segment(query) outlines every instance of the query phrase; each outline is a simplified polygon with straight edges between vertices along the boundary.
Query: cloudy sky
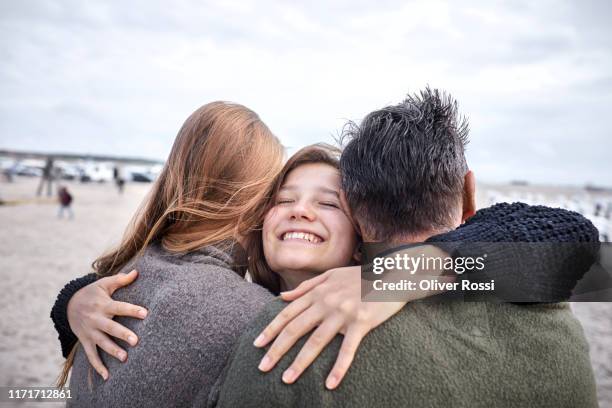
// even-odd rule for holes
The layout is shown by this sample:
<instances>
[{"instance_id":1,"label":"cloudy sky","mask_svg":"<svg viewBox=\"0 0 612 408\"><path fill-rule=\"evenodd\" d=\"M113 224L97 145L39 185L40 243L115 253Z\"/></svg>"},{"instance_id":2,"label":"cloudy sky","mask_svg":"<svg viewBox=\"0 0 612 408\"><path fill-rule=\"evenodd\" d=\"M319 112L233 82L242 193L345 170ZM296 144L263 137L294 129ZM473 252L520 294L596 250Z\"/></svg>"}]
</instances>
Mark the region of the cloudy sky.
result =
<instances>
[{"instance_id":1,"label":"cloudy sky","mask_svg":"<svg viewBox=\"0 0 612 408\"><path fill-rule=\"evenodd\" d=\"M518 179L559 184L584 183L612 184L612 2L555 0L494 2L318 0L305 2L233 1L38 1L17 0L0 2L0 148L124 155L164 159L182 122L197 106L218 99L240 102L255 110L291 150L318 141L331 141L347 119L358 120L371 110L400 101L405 94L429 86L447 89L458 100L472 127L467 160L480 179L498 181Z\"/></svg>"}]
</instances>

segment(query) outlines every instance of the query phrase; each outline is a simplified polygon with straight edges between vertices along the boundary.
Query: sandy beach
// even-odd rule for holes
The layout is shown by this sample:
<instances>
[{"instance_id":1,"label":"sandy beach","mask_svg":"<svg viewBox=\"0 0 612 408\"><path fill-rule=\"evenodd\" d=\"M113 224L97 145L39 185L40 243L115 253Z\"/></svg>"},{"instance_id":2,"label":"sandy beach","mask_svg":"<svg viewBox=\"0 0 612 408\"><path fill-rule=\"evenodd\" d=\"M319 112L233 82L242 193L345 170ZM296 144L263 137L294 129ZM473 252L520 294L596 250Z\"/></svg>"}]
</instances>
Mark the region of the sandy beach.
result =
<instances>
[{"instance_id":1,"label":"sandy beach","mask_svg":"<svg viewBox=\"0 0 612 408\"><path fill-rule=\"evenodd\" d=\"M58 292L68 281L91 271L90 263L95 257L118 241L128 221L150 188L150 184L129 183L123 195L119 195L112 184L85 184L65 182L74 196L74 219L58 219L56 197L34 199L38 179L18 178L12 183L0 181L0 199L12 203L0 206L0 223L2 231L0 238L0 281L2 286L0 332L0 386L51 386L55 381L63 361L56 332L48 315ZM612 303L583 303L572 305L576 315L582 323L591 348L591 357L598 384L599 399L601 407L612 407Z\"/></svg>"}]
</instances>

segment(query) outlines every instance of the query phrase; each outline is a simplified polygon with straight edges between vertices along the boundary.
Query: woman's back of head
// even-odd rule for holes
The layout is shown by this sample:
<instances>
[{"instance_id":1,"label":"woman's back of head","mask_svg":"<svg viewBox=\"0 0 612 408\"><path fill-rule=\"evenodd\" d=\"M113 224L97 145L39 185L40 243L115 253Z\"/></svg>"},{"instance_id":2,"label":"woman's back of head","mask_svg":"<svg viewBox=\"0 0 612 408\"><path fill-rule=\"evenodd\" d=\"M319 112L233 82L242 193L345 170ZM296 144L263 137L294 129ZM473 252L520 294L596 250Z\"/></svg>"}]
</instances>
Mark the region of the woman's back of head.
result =
<instances>
[{"instance_id":1,"label":"woman's back of head","mask_svg":"<svg viewBox=\"0 0 612 408\"><path fill-rule=\"evenodd\" d=\"M98 275L114 275L152 242L160 242L164 249L171 252L189 252L205 246L226 242L239 235L246 236L262 222L273 181L282 167L283 155L282 145L255 113L242 105L226 102L212 102L201 107L189 116L179 131L163 170L126 231L122 241L118 247L94 261L93 266ZM76 345L68 357L58 380L59 387L65 385L77 349Z\"/></svg>"},{"instance_id":2,"label":"woman's back of head","mask_svg":"<svg viewBox=\"0 0 612 408\"><path fill-rule=\"evenodd\" d=\"M270 184L282 166L283 147L255 112L239 104L218 101L204 105L189 116L179 131L169 156L159 177L125 235L122 243L117 249L97 259L93 266L100 275L114 274L150 242L160 241L165 249L172 252L187 252L208 245L230 240L238 234L244 235L250 232L260 221L263 215Z\"/></svg>"}]
</instances>

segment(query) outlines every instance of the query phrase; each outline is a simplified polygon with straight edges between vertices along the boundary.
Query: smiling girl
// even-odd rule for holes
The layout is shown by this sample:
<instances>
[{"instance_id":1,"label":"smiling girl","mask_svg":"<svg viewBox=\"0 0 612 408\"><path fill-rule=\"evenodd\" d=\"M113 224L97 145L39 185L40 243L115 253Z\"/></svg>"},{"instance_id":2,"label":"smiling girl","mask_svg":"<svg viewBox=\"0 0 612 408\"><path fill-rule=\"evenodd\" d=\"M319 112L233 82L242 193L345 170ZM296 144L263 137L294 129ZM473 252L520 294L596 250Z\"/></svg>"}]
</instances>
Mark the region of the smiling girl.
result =
<instances>
[{"instance_id":1,"label":"smiling girl","mask_svg":"<svg viewBox=\"0 0 612 408\"><path fill-rule=\"evenodd\" d=\"M261 230L255 230L249 239L249 270L255 281L261 283L276 293L292 289L304 281L318 275L323 271L353 264L358 260L357 244L359 237L348 214L348 210L341 200L340 175L338 168L338 150L326 145L316 145L304 149L294 155L286 164L273 189L274 198L270 200Z\"/></svg>"}]
</instances>

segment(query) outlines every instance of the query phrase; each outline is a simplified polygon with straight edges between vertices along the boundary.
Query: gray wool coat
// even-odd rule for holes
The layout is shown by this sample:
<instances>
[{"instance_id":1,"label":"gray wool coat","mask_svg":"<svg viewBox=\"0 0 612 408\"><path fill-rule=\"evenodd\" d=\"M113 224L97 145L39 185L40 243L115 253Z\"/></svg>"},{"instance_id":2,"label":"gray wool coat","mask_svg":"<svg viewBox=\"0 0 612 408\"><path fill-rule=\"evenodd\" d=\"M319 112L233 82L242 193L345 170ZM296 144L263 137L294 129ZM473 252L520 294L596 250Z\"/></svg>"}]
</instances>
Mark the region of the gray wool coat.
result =
<instances>
[{"instance_id":1,"label":"gray wool coat","mask_svg":"<svg viewBox=\"0 0 612 408\"><path fill-rule=\"evenodd\" d=\"M135 267L140 273L135 283L115 292L113 299L145 306L149 312L147 319L115 318L118 322L134 331L139 337L139 344L133 348L119 340L120 345L128 351L128 359L124 364L105 353L100 353L103 361L109 370L109 379L105 382L91 367L82 348L76 354L70 382L73 397L67 406L82 407L140 407L201 406L205 404L211 388L220 374L234 343L248 324L274 296L264 288L246 281L233 268L237 251L223 251L216 247L207 247L192 253L180 255L169 254L156 244L150 246L141 257L124 268L125 273Z\"/></svg>"}]
</instances>

